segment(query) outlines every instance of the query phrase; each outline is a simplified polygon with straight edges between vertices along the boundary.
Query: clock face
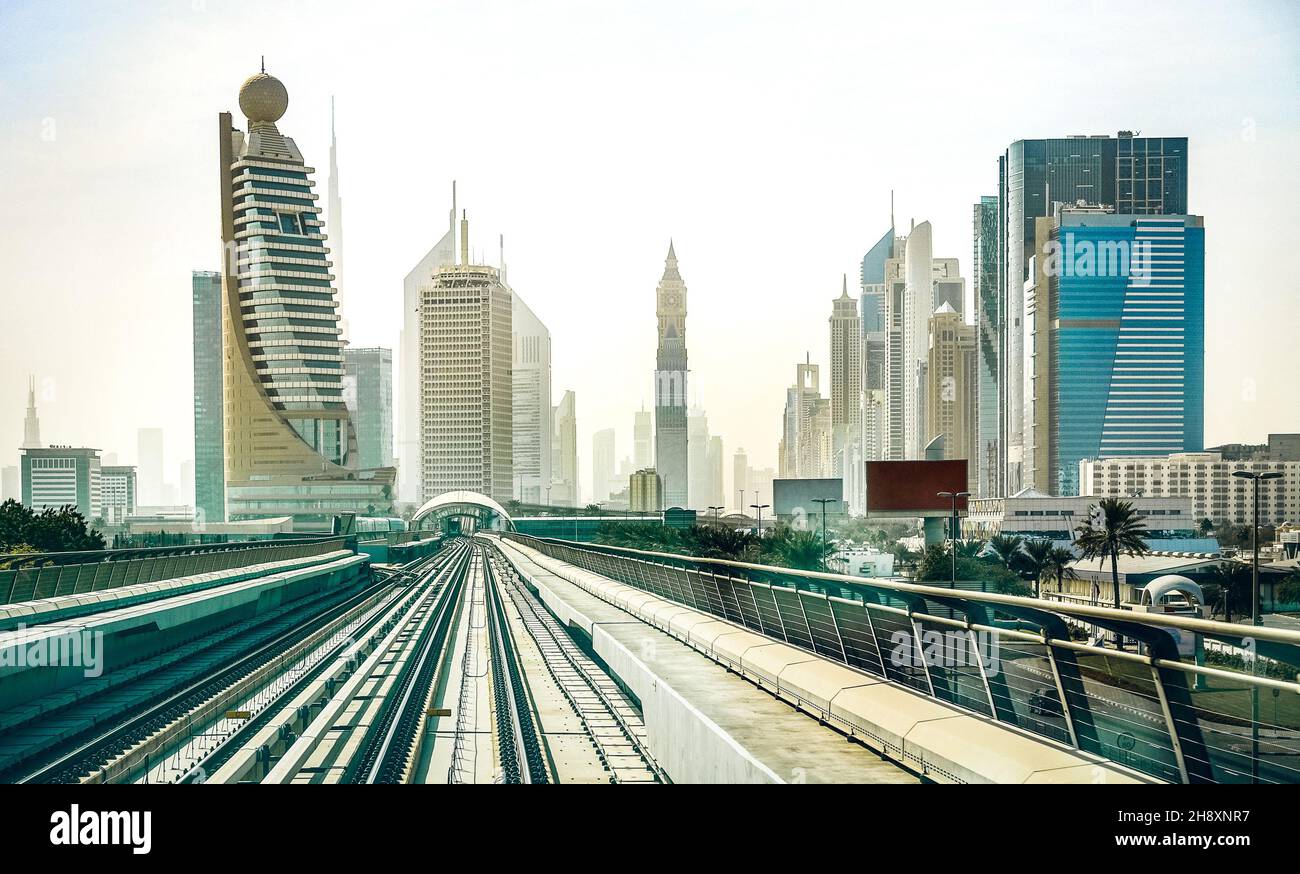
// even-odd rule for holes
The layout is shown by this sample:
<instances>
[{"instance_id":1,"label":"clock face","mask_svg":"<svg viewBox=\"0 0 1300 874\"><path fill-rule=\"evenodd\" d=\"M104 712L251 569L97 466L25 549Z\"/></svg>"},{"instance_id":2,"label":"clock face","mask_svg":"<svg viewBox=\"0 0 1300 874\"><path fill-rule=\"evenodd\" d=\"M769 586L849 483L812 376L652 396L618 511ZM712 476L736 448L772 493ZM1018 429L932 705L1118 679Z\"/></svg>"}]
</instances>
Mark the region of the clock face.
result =
<instances>
[{"instance_id":1,"label":"clock face","mask_svg":"<svg viewBox=\"0 0 1300 874\"><path fill-rule=\"evenodd\" d=\"M675 307L678 303L678 297L674 294L667 294L664 299L667 306L671 307Z\"/></svg>"}]
</instances>

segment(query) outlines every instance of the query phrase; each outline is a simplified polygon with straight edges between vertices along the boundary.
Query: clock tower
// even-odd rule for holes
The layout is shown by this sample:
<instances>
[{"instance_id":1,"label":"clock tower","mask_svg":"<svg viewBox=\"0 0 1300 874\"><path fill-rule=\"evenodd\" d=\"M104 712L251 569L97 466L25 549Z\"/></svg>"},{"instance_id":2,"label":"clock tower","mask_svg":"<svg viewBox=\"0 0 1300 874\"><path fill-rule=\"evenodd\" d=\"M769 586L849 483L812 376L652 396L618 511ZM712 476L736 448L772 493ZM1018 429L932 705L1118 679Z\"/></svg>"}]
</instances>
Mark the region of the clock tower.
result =
<instances>
[{"instance_id":1,"label":"clock tower","mask_svg":"<svg viewBox=\"0 0 1300 874\"><path fill-rule=\"evenodd\" d=\"M655 457L656 469L662 481L663 509L687 506L688 481L687 426L687 381L688 365L685 339L686 305L686 288L678 269L678 262L671 240L664 271L656 292L656 305L658 340L655 379Z\"/></svg>"}]
</instances>

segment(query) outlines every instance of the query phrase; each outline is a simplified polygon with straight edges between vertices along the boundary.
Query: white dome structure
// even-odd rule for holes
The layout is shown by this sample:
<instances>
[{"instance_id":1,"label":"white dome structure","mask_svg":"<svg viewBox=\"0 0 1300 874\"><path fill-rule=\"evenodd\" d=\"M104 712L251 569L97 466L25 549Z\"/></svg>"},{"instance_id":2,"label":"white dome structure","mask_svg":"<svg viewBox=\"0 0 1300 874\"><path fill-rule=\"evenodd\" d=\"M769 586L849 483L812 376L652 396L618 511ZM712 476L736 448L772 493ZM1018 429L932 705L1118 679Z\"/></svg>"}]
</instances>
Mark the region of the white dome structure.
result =
<instances>
[{"instance_id":1,"label":"white dome structure","mask_svg":"<svg viewBox=\"0 0 1300 874\"><path fill-rule=\"evenodd\" d=\"M449 517L471 517L476 519L479 528L487 530L514 530L513 518L496 500L480 493L462 490L443 493L425 503L414 515L411 520L411 529L418 529L426 519L438 520Z\"/></svg>"},{"instance_id":2,"label":"white dome structure","mask_svg":"<svg viewBox=\"0 0 1300 874\"><path fill-rule=\"evenodd\" d=\"M287 110L288 96L285 86L276 77L267 74L264 70L246 79L239 91L239 107L250 123L259 122L273 123L279 120Z\"/></svg>"}]
</instances>

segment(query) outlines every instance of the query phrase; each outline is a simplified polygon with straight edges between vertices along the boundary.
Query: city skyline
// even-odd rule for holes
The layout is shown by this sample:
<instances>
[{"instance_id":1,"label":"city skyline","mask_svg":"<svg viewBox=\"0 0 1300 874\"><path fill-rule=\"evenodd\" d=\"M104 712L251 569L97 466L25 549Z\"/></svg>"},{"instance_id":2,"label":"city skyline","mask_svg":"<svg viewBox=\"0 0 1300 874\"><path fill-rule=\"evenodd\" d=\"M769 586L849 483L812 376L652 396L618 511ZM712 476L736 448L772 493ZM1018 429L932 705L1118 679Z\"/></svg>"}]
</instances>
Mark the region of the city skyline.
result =
<instances>
[{"instance_id":1,"label":"city skyline","mask_svg":"<svg viewBox=\"0 0 1300 874\"><path fill-rule=\"evenodd\" d=\"M1028 109L971 125L957 157L933 141L943 124L920 121L906 148L882 142L851 150L802 132L763 142L765 112L829 123L835 142L854 142L853 100L870 76L838 60L815 58L806 40L820 24L789 21L774 13L673 12L651 23L617 10L596 25L630 40L632 26L646 23L645 45L616 63L605 45L562 68L541 68L544 82L569 84L540 108L523 106L525 94L510 94L508 122L525 128L544 110L568 120L576 139L589 130L581 107L613 93L616 128L639 135L657 126L663 98L702 136L689 149L658 132L631 155L643 170L616 199L601 191L601 179L629 156L586 153L538 174L553 154L539 147L520 161L496 145L469 150L439 143L399 203L381 199L391 174L365 133L372 112L393 118L389 136L418 140L436 123L393 112L392 96L373 93L375 82L401 60L346 59L323 77L288 37L288 23L271 18L260 51L292 93L286 123L311 163L322 169L329 152L330 94L337 94L338 163L347 182L349 225L347 319L354 345L399 348L401 277L439 235L448 184L458 178L486 242L503 232L511 242L512 278L555 335L554 385L580 396L578 446L609 426L622 434L616 456L627 454L627 415L653 402L651 316L665 239L673 237L690 271L692 401L708 410L711 430L731 446L747 446L754 467L775 466L777 427L789 367L811 349L813 362L829 369L823 289L855 266L886 224L893 189L899 234L915 219L933 221L935 255L956 255L972 296L970 204L997 187L996 159L1017 138L1126 130L1190 140L1189 212L1206 217L1206 320L1220 326L1207 334L1205 444L1259 441L1269 432L1300 431L1300 412L1289 402L1284 320L1237 318L1233 300L1246 288L1261 311L1294 306L1294 279L1267 270L1286 224L1270 221L1298 184L1276 170L1298 140L1295 107L1252 70L1295 71L1297 61L1283 49L1297 28L1294 11L1261 7L1179 26L1180 60L1133 97L1107 93L1132 70L1121 62L1072 73L1070 47L1062 48L1061 75L1092 86L1079 100L1024 101ZM13 159L0 168L0 189L32 213L0 219L0 280L15 324L35 324L47 308L58 308L74 345L96 343L97 367L21 333L0 352L0 444L15 447L0 462L16 463L29 372L35 374L45 443L102 447L130 462L138 428L162 427L172 462L191 455L192 410L165 399L191 396L188 273L219 266L212 202L211 112L234 107L233 87L256 68L253 53L157 70L185 46L184 33L233 28L238 16L219 12L81 17L35 33L33 7L10 6L5 31L25 46L0 62L0 106ZM85 50L114 70L103 82L82 82L47 49L56 34L93 41ZM474 73L457 84L473 103L499 107L506 78L519 90L516 66L505 79ZM708 56L710 37L748 35L736 51L744 79L721 77L722 58ZM126 311L156 314L149 344L102 328ZM137 26L140 43L160 50L149 64L97 37ZM782 26L799 50L777 71L760 69ZM575 247L592 268L583 278L553 272L554 252ZM1069 45L1082 45L1107 8L1104 4L1058 21L1078 30ZM1174 92L1210 62L1226 74L1189 97ZM531 23L523 9L493 51L517 50ZM55 228L81 234L78 251L50 262ZM81 200L122 204L114 228L95 221ZM84 277L111 260L111 278L101 293L85 294ZM967 86L930 77L921 86L935 100ZM467 11L454 21L470 33L494 23ZM597 86L583 71L614 63L613 81ZM614 323L593 320L612 294L620 296ZM720 99L726 107L724 131L703 114ZM803 109L796 100L803 84L826 83ZM671 34L684 16L697 27L679 43ZM894 68L923 77L924 57ZM917 26L915 19L890 13L893 27ZM580 465L582 494L591 493L591 472ZM660 62L665 52L683 62L669 71ZM691 74L701 78L702 95L685 87ZM1247 47L1255 66L1232 63ZM495 245L474 260L495 264ZM797 259L768 256L766 251L798 251ZM141 145L158 172L133 155ZM866 44L835 36L839 49ZM744 156L732 166L718 163L728 153ZM158 230L127 234L115 226ZM805 166L811 153L826 166Z\"/></svg>"}]
</instances>

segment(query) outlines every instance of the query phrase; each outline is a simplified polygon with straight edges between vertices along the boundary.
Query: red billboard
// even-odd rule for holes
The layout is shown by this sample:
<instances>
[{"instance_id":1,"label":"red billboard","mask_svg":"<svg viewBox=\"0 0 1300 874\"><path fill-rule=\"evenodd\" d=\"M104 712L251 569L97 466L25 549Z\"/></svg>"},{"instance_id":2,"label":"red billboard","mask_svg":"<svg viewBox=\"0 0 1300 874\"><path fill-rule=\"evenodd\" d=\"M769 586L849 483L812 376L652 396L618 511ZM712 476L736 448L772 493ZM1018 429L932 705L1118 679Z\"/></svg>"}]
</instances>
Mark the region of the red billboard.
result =
<instances>
[{"instance_id":1,"label":"red billboard","mask_svg":"<svg viewBox=\"0 0 1300 874\"><path fill-rule=\"evenodd\" d=\"M930 461L866 461L866 513L927 515L952 513L952 499L939 497L940 492L958 493L968 489L968 461L964 459ZM956 503L959 511L967 510L967 498L961 496Z\"/></svg>"}]
</instances>

